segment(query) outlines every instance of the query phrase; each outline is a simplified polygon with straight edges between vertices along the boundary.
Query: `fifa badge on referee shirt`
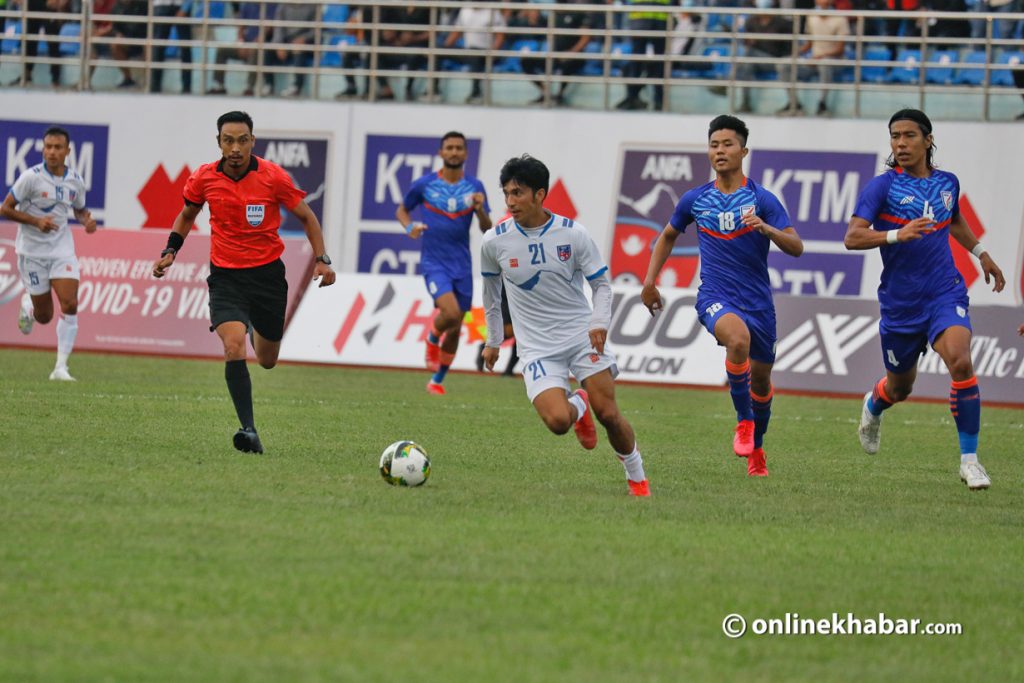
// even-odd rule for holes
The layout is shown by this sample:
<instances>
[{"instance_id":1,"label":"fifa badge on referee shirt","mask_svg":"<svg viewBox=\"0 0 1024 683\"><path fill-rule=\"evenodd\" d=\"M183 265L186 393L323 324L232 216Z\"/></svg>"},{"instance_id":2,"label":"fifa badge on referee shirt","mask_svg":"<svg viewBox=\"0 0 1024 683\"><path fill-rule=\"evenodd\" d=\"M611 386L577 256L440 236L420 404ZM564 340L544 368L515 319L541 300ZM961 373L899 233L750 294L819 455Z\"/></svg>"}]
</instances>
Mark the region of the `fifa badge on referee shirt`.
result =
<instances>
[{"instance_id":1,"label":"fifa badge on referee shirt","mask_svg":"<svg viewBox=\"0 0 1024 683\"><path fill-rule=\"evenodd\" d=\"M263 222L265 210L264 205L246 205L246 217L249 224L254 227L258 227Z\"/></svg>"}]
</instances>

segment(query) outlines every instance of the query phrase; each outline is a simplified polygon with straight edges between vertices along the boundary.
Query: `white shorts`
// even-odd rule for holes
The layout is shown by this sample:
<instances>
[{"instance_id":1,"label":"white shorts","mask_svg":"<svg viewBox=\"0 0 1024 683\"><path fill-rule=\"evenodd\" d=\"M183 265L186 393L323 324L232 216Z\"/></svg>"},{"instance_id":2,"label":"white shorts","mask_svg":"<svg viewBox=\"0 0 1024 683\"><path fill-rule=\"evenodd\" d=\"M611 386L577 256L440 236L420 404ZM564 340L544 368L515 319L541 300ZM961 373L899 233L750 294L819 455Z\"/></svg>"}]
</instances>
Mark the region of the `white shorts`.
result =
<instances>
[{"instance_id":1,"label":"white shorts","mask_svg":"<svg viewBox=\"0 0 1024 683\"><path fill-rule=\"evenodd\" d=\"M46 294L50 291L50 281L58 279L67 279L80 280L79 262L75 256L59 258L41 258L29 257L18 255L18 266L23 286L30 294L36 296Z\"/></svg>"},{"instance_id":2,"label":"white shorts","mask_svg":"<svg viewBox=\"0 0 1024 683\"><path fill-rule=\"evenodd\" d=\"M610 369L613 378L619 374L614 354L606 347L604 353L598 354L592 346L588 338L579 344L544 356L531 355L528 359L523 359L522 371L529 400L533 402L540 393L549 389L558 387L563 389L568 393L570 387L569 382L570 372L579 382L606 369Z\"/></svg>"}]
</instances>

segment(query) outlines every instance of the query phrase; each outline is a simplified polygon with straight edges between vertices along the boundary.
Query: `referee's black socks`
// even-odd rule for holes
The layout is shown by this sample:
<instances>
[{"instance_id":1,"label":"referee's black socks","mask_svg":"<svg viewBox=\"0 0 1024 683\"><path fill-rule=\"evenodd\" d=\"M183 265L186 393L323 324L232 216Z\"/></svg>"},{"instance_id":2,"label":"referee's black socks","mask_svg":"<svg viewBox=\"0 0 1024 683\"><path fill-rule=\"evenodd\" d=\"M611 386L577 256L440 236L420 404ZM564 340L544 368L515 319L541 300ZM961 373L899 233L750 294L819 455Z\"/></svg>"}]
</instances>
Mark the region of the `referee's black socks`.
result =
<instances>
[{"instance_id":1,"label":"referee's black socks","mask_svg":"<svg viewBox=\"0 0 1024 683\"><path fill-rule=\"evenodd\" d=\"M251 380L245 359L226 361L225 370L225 379L242 429L255 429L254 424Z\"/></svg>"}]
</instances>

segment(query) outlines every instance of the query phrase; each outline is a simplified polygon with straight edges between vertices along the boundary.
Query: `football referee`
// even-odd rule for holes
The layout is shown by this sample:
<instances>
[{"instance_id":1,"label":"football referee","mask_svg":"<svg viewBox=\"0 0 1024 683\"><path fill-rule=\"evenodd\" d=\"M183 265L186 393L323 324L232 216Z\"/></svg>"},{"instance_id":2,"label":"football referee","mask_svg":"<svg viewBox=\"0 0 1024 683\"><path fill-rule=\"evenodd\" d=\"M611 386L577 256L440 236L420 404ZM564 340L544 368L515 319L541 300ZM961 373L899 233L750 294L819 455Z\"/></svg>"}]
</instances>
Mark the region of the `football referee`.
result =
<instances>
[{"instance_id":1,"label":"football referee","mask_svg":"<svg viewBox=\"0 0 1024 683\"><path fill-rule=\"evenodd\" d=\"M210 206L211 244L209 285L211 328L222 340L226 362L225 378L241 427L233 437L234 447L243 452L264 452L254 424L251 382L246 362L246 337L248 332L259 364L268 370L276 365L283 335L287 301L287 285L284 265L280 258L285 247L278 233L281 220L281 204L301 221L316 258L313 280L320 279L320 287L333 284L336 277L326 252L320 223L304 200L305 195L280 166L253 155L253 121L247 113L232 110L217 119L217 139L223 158L202 166L191 175L184 188L184 206L176 218L165 249L153 266L153 275L159 279L173 263L205 202Z\"/></svg>"}]
</instances>

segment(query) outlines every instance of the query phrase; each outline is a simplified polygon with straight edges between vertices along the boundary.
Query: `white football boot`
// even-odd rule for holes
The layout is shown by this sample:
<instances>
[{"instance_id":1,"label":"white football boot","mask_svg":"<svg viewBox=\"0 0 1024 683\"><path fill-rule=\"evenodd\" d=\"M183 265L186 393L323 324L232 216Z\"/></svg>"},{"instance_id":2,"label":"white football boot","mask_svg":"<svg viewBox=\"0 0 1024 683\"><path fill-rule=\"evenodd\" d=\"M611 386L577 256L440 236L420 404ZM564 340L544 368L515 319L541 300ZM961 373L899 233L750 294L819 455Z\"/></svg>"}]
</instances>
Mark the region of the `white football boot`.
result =
<instances>
[{"instance_id":1,"label":"white football boot","mask_svg":"<svg viewBox=\"0 0 1024 683\"><path fill-rule=\"evenodd\" d=\"M61 366L54 369L49 376L49 380L60 381L77 381L74 377L70 375L67 366Z\"/></svg>"},{"instance_id":2,"label":"white football boot","mask_svg":"<svg viewBox=\"0 0 1024 683\"><path fill-rule=\"evenodd\" d=\"M880 443L880 428L881 416L876 416L871 413L868 408L868 403L872 392L868 392L865 396L862 408L862 413L858 429L858 436L863 449L867 454L875 454L878 452Z\"/></svg>"},{"instance_id":3,"label":"white football boot","mask_svg":"<svg viewBox=\"0 0 1024 683\"><path fill-rule=\"evenodd\" d=\"M27 290L22 296L19 314L18 323L19 330L26 335L30 334L33 328L34 321L31 298Z\"/></svg>"},{"instance_id":4,"label":"white football boot","mask_svg":"<svg viewBox=\"0 0 1024 683\"><path fill-rule=\"evenodd\" d=\"M984 467L979 462L969 462L960 464L960 477L970 490L980 490L990 488L991 482Z\"/></svg>"}]
</instances>

